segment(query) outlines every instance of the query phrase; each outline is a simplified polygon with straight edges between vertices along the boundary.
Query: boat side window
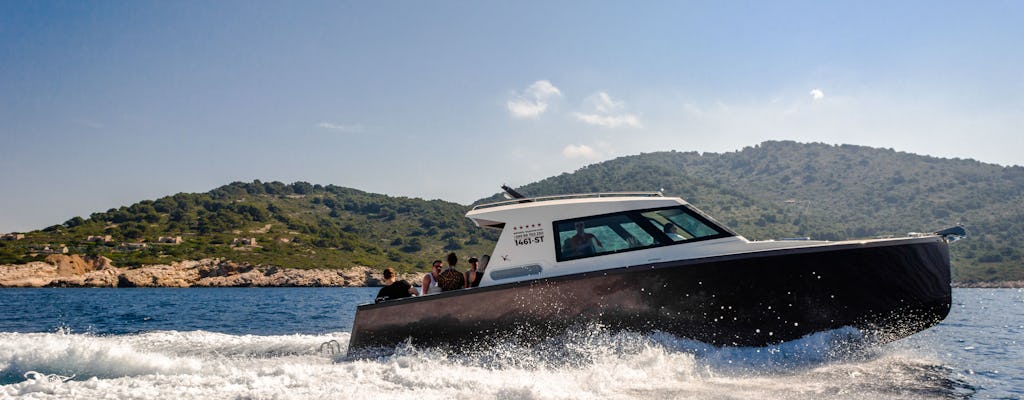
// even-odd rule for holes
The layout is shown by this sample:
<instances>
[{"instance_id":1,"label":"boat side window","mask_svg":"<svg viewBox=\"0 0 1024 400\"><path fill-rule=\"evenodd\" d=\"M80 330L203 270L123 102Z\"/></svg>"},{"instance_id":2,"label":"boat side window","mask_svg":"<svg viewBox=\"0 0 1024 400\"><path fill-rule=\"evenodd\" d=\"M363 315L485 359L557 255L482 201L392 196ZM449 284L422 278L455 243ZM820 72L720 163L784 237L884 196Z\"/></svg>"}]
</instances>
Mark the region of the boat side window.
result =
<instances>
[{"instance_id":1,"label":"boat side window","mask_svg":"<svg viewBox=\"0 0 1024 400\"><path fill-rule=\"evenodd\" d=\"M620 225L630 236L627 240L628 241L634 240L630 247L646 247L655 244L655 238L652 236L636 223L631 221L631 222Z\"/></svg>"},{"instance_id":2,"label":"boat side window","mask_svg":"<svg viewBox=\"0 0 1024 400\"><path fill-rule=\"evenodd\" d=\"M601 216L556 222L556 229L559 239L556 244L558 254L557 259L561 261L629 250L639 248L650 247L656 243L655 238L646 230L639 225L635 215L628 213Z\"/></svg>"},{"instance_id":3,"label":"boat side window","mask_svg":"<svg viewBox=\"0 0 1024 400\"><path fill-rule=\"evenodd\" d=\"M533 265L520 266L498 270L490 272L491 279L496 280L500 280L523 277L524 276L540 274L543 270L542 266L533 264Z\"/></svg>"},{"instance_id":4,"label":"boat side window","mask_svg":"<svg viewBox=\"0 0 1024 400\"><path fill-rule=\"evenodd\" d=\"M715 236L720 236L724 233L716 229L703 221L681 209L675 208L670 209L658 210L643 213L644 217L657 227L674 241L689 240Z\"/></svg>"},{"instance_id":5,"label":"boat side window","mask_svg":"<svg viewBox=\"0 0 1024 400\"><path fill-rule=\"evenodd\" d=\"M731 234L684 207L674 207L661 209L632 211L560 221L554 223L558 238L555 244L557 261L563 261L687 242L730 236Z\"/></svg>"}]
</instances>

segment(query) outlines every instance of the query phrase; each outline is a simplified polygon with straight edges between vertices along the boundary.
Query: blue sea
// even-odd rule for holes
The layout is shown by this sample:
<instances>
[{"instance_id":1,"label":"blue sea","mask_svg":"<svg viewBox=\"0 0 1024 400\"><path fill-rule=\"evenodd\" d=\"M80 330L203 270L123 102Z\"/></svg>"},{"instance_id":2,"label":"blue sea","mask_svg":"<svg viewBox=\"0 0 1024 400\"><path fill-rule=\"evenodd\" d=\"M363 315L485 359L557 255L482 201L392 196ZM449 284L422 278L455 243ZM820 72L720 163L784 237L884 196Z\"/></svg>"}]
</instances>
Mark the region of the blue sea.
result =
<instances>
[{"instance_id":1,"label":"blue sea","mask_svg":"<svg viewBox=\"0 0 1024 400\"><path fill-rule=\"evenodd\" d=\"M939 326L886 345L867 345L852 328L819 333L777 346L754 348L718 348L665 334L609 333L597 327L526 347L509 342L487 351L457 352L403 345L378 358L350 360L343 357L356 305L372 301L376 288L224 288L216 289L0 289L0 399L529 399L951 399L1021 399L1024 393L1024 291L1014 289L955 289L952 313Z\"/></svg>"}]
</instances>

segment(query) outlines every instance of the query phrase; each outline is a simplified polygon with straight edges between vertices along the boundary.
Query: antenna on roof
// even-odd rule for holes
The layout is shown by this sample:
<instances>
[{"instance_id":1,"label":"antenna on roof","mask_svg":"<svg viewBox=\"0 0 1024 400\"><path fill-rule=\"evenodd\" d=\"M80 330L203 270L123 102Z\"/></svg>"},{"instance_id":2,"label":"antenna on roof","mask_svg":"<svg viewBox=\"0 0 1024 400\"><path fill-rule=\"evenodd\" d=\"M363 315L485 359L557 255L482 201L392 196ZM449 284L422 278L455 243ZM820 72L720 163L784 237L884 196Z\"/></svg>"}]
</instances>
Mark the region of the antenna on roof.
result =
<instances>
[{"instance_id":1,"label":"antenna on roof","mask_svg":"<svg viewBox=\"0 0 1024 400\"><path fill-rule=\"evenodd\" d=\"M501 187L506 193L505 192L505 197L511 199L523 199L527 197L523 195L512 188L508 186L503 184Z\"/></svg>"}]
</instances>

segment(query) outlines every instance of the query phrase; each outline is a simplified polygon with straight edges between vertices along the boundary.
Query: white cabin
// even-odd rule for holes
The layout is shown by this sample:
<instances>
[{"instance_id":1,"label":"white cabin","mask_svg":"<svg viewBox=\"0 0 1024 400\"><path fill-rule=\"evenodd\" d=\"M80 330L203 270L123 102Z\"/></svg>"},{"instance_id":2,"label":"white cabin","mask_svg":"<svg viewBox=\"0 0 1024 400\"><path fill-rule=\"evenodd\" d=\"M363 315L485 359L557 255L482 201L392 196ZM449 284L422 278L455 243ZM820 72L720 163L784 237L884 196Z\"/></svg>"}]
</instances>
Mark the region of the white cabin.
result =
<instances>
[{"instance_id":1,"label":"white cabin","mask_svg":"<svg viewBox=\"0 0 1024 400\"><path fill-rule=\"evenodd\" d=\"M764 250L774 248L819 246L829 243L822 241L749 241L677 197L664 197L658 192L646 193L601 193L516 199L476 206L465 215L480 227L502 229L480 285L486 286L523 280L545 278L605 269Z\"/></svg>"}]
</instances>

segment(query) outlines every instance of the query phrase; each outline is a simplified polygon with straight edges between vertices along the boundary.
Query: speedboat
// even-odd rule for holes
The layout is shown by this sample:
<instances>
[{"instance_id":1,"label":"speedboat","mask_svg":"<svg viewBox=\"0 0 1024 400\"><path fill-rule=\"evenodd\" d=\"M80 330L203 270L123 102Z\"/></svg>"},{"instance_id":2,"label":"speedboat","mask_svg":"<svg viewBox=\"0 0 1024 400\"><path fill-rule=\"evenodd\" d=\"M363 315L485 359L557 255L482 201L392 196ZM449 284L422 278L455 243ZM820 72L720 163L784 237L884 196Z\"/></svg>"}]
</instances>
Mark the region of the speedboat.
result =
<instances>
[{"instance_id":1,"label":"speedboat","mask_svg":"<svg viewBox=\"0 0 1024 400\"><path fill-rule=\"evenodd\" d=\"M501 337L544 338L577 327L598 326L615 331L662 332L719 346L767 346L832 329L854 327L884 342L902 338L935 325L946 317L951 307L951 282L948 243L964 236L962 227L908 237L837 241L799 240L748 240L680 198L654 193L602 193L525 198L509 188L514 197L507 201L478 205L465 214L479 227L502 230L478 287L358 306L349 343L350 356L364 349L394 346L404 342L426 346L485 341Z\"/></svg>"}]
</instances>

